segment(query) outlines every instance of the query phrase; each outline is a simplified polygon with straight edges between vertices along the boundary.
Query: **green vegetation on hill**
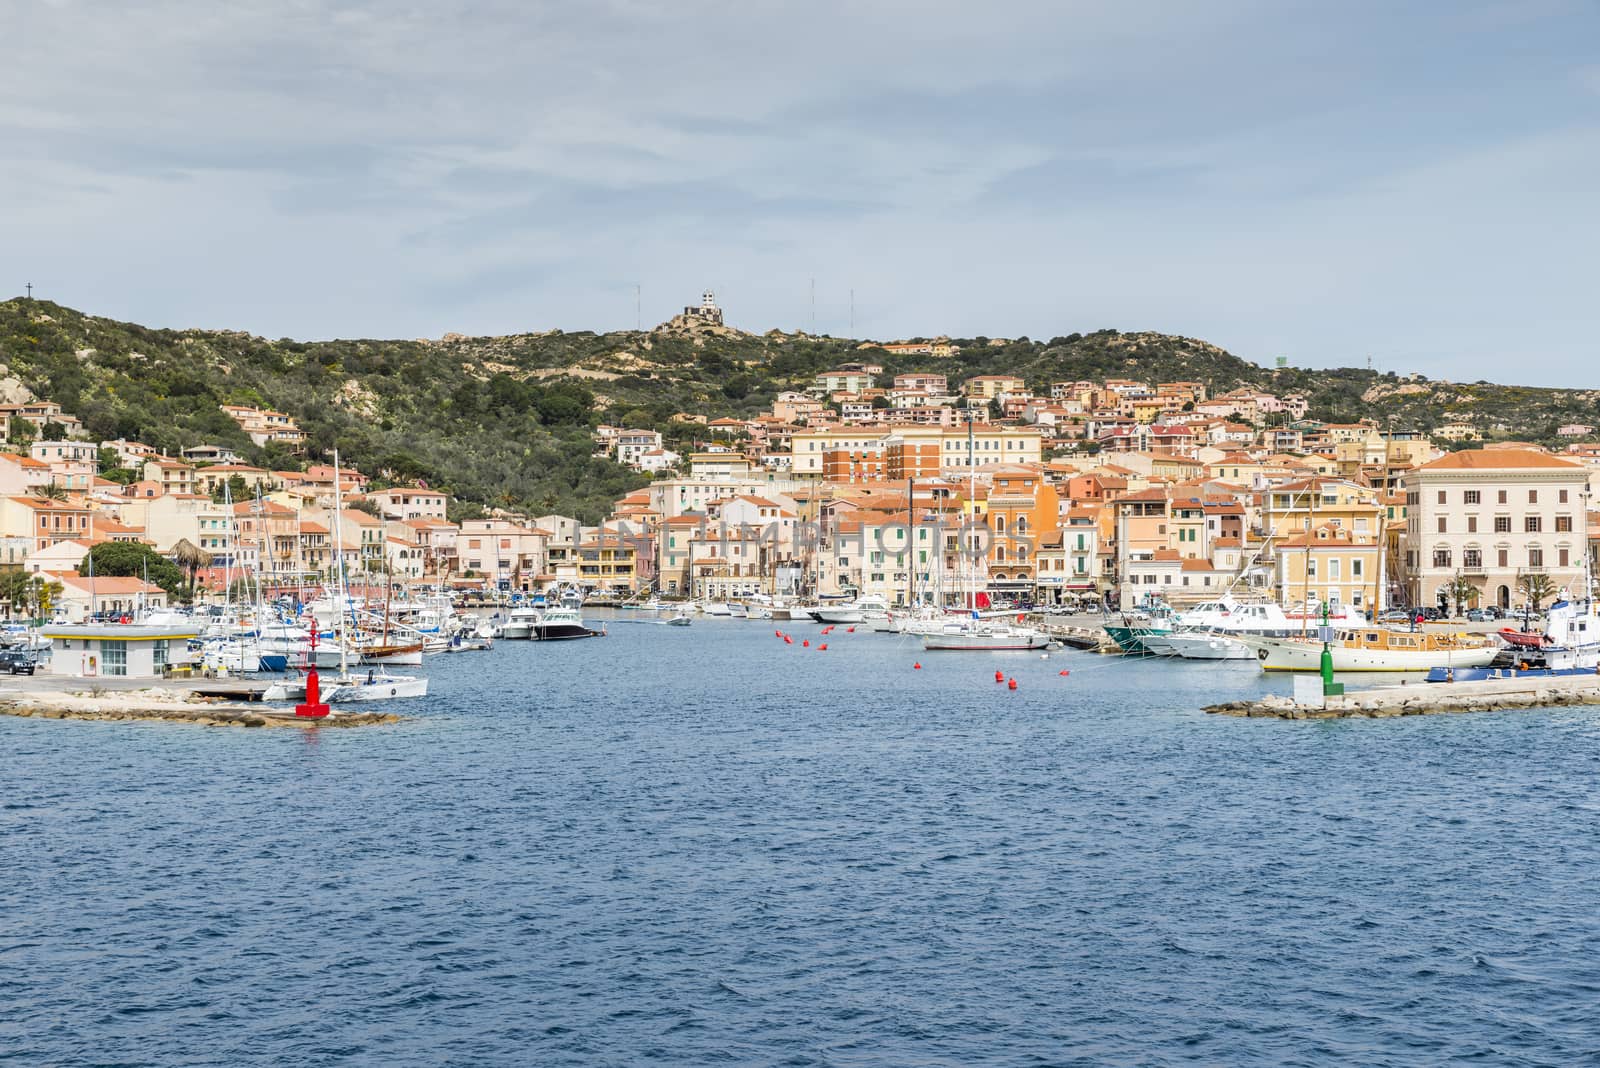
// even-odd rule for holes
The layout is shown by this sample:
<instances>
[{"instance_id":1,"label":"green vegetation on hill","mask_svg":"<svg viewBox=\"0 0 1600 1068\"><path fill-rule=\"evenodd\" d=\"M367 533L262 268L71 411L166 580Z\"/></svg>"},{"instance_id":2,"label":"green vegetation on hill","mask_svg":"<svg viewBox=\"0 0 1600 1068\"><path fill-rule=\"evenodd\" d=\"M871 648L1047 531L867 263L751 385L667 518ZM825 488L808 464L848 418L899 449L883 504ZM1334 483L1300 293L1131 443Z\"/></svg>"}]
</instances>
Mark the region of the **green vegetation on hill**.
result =
<instances>
[{"instance_id":1,"label":"green vegetation on hill","mask_svg":"<svg viewBox=\"0 0 1600 1068\"><path fill-rule=\"evenodd\" d=\"M1600 392L1410 380L1363 370L1266 369L1198 340L1151 333L1096 332L1033 340L954 339L961 351L952 357L901 356L856 340L673 327L646 332L558 332L432 341L273 341L229 331L159 330L90 316L49 302L15 299L0 303L0 372L83 419L91 437L139 439L170 453L201 443L230 446L256 463L278 469L300 462L283 448L257 448L218 406L226 402L272 407L293 415L307 435L306 460L323 461L337 448L348 461L385 481L426 480L455 494L470 510L498 506L565 512L593 522L621 495L648 479L592 454L591 430L600 422L662 430L680 452L705 430L671 420L676 413L747 416L768 408L778 391L808 387L816 373L855 361L882 364L886 375L910 371L945 373L954 384L973 374L1017 373L1039 392L1055 380L1198 380L1215 393L1245 385L1309 396L1312 417L1333 421L1393 417L1396 427L1431 430L1449 414L1470 416L1489 436L1551 442L1562 422L1600 422Z\"/></svg>"}]
</instances>

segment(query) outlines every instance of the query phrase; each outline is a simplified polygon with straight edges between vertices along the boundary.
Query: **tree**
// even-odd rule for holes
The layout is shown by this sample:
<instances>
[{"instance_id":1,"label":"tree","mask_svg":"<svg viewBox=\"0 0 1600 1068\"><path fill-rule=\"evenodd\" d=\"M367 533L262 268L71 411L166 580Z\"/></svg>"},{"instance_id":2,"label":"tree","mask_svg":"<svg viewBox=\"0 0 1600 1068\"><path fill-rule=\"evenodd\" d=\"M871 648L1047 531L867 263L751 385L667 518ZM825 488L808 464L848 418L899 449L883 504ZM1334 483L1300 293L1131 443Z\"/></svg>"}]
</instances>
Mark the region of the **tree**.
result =
<instances>
[{"instance_id":1,"label":"tree","mask_svg":"<svg viewBox=\"0 0 1600 1068\"><path fill-rule=\"evenodd\" d=\"M36 619L47 620L52 616L55 604L60 600L64 593L64 586L60 581L48 580L36 575L28 581L26 601L31 617Z\"/></svg>"},{"instance_id":2,"label":"tree","mask_svg":"<svg viewBox=\"0 0 1600 1068\"><path fill-rule=\"evenodd\" d=\"M40 430L40 439L46 441L63 441L68 438L69 432L66 426L53 420L44 423Z\"/></svg>"},{"instance_id":3,"label":"tree","mask_svg":"<svg viewBox=\"0 0 1600 1068\"><path fill-rule=\"evenodd\" d=\"M69 492L52 478L49 482L32 487L33 495L44 501L59 502L65 501Z\"/></svg>"},{"instance_id":4,"label":"tree","mask_svg":"<svg viewBox=\"0 0 1600 1068\"><path fill-rule=\"evenodd\" d=\"M212 554L196 546L186 539L180 539L172 549L173 562L188 572L188 599L192 601L194 595L197 570L212 564Z\"/></svg>"},{"instance_id":5,"label":"tree","mask_svg":"<svg viewBox=\"0 0 1600 1068\"><path fill-rule=\"evenodd\" d=\"M1463 614L1469 600L1476 601L1478 594L1478 590L1469 578L1458 570L1455 575L1442 589L1446 596L1455 603L1457 616Z\"/></svg>"},{"instance_id":6,"label":"tree","mask_svg":"<svg viewBox=\"0 0 1600 1068\"><path fill-rule=\"evenodd\" d=\"M1555 583L1548 574L1541 571L1524 573L1518 578L1517 585L1518 592L1526 598L1532 611L1537 612L1544 600L1552 596L1556 591Z\"/></svg>"},{"instance_id":7,"label":"tree","mask_svg":"<svg viewBox=\"0 0 1600 1068\"><path fill-rule=\"evenodd\" d=\"M184 574L177 564L145 544L132 542L104 542L94 546L79 567L80 574L88 575L92 563L95 575L147 578L175 599L183 596Z\"/></svg>"},{"instance_id":8,"label":"tree","mask_svg":"<svg viewBox=\"0 0 1600 1068\"><path fill-rule=\"evenodd\" d=\"M30 576L19 568L0 572L0 600L4 600L8 619L21 610L25 610L28 604Z\"/></svg>"},{"instance_id":9,"label":"tree","mask_svg":"<svg viewBox=\"0 0 1600 1068\"><path fill-rule=\"evenodd\" d=\"M22 418L16 418L11 421L8 439L11 444L27 445L36 439L36 429L30 421Z\"/></svg>"}]
</instances>

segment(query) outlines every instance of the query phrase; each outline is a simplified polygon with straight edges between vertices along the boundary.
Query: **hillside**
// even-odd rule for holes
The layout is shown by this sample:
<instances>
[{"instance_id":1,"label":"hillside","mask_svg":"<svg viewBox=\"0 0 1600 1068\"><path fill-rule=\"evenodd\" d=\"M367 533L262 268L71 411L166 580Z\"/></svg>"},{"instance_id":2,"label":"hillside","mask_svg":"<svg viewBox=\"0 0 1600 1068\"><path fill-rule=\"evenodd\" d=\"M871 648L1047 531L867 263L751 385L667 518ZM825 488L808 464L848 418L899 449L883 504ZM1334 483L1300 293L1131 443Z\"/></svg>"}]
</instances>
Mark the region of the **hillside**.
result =
<instances>
[{"instance_id":1,"label":"hillside","mask_svg":"<svg viewBox=\"0 0 1600 1068\"><path fill-rule=\"evenodd\" d=\"M472 504L563 511L593 522L622 493L645 482L642 476L591 456L590 430L599 421L660 429L681 444L693 430L671 421L672 414L748 415L764 409L781 389L804 388L815 373L852 360L882 363L888 372L935 370L955 380L979 373L1019 373L1037 390L1055 379L1198 379L1216 392L1247 384L1310 396L1312 417L1336 421L1395 416L1396 425L1432 429L1449 413L1474 415L1487 432L1554 443L1557 425L1600 419L1600 392L1412 380L1360 370L1263 369L1202 341L1160 334L1105 331L1039 340L954 339L962 351L950 358L895 356L867 342L777 333L750 335L730 328L696 329L679 321L646 332L543 332L502 337L304 342L213 330L160 330L99 318L45 301L14 299L0 304L0 400L47 397L83 419L92 437L140 439L169 452L204 442L230 446L258 463L280 467L295 461L284 453L254 447L218 404L260 404L290 413L307 433L309 459L324 459L334 448L362 469L397 481L421 477Z\"/></svg>"}]
</instances>

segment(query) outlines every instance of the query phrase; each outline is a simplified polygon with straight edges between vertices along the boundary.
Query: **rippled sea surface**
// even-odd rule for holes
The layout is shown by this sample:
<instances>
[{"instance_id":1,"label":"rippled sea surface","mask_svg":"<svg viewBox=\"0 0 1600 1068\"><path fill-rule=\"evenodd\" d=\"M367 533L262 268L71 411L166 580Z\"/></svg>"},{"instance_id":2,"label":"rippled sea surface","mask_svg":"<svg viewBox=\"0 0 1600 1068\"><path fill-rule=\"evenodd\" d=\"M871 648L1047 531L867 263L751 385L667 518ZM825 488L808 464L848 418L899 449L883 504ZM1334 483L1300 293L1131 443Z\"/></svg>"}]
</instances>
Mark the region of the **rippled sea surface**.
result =
<instances>
[{"instance_id":1,"label":"rippled sea surface","mask_svg":"<svg viewBox=\"0 0 1600 1068\"><path fill-rule=\"evenodd\" d=\"M1208 718L1200 704L1287 685L1245 664L1130 663L1083 655L925 653L905 639L836 630L821 652L815 625L792 623L793 647L773 638L773 624L703 620L686 629L614 622L607 640L550 645L502 642L493 651L430 659L435 695L400 727L318 733L0 719L0 1062L51 1064L1023 1065L1098 1064L1575 1064L1600 1062L1600 709L1319 723ZM1014 693L992 681L997 664L1019 682Z\"/></svg>"}]
</instances>

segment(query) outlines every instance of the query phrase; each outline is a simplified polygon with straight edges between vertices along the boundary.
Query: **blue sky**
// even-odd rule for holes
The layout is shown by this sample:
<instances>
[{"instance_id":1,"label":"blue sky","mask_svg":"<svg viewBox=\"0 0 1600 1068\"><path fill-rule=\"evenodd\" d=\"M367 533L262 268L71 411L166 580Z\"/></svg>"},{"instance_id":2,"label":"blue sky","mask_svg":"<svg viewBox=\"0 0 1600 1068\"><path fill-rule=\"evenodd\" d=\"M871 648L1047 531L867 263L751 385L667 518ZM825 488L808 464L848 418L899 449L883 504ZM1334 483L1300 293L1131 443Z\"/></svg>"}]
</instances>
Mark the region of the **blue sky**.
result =
<instances>
[{"instance_id":1,"label":"blue sky","mask_svg":"<svg viewBox=\"0 0 1600 1068\"><path fill-rule=\"evenodd\" d=\"M91 312L155 325L239 328L274 337L407 337L633 326L637 283L647 326L715 287L735 326L809 328L814 277L818 331L847 334L854 289L856 335L883 339L923 334L1045 337L1106 327L1196 335L1263 363L1281 354L1302 365L1363 364L1448 378L1600 386L1600 7L1590 0L1305 3L1288 0L1007 3L513 2L395 5L358 0L203 3L34 0L7 18L14 44L0 73L1 292L35 292Z\"/></svg>"}]
</instances>

